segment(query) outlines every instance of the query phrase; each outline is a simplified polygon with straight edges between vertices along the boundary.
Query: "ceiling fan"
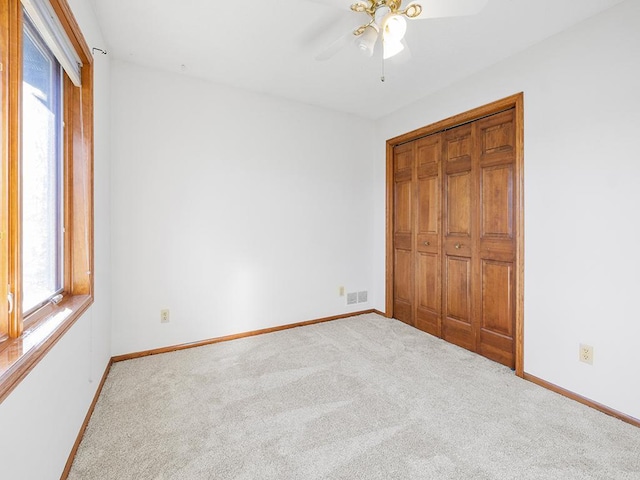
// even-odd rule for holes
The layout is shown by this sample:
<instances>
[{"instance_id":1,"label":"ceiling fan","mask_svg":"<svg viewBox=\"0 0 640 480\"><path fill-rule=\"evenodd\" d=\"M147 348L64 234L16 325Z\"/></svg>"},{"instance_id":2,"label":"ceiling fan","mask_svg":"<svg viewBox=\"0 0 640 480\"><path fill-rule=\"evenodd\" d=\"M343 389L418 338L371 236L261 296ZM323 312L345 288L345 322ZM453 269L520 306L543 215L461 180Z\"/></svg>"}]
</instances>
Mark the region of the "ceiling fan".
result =
<instances>
[{"instance_id":1,"label":"ceiling fan","mask_svg":"<svg viewBox=\"0 0 640 480\"><path fill-rule=\"evenodd\" d=\"M391 58L404 50L406 45L404 39L407 28L407 20L419 20L446 17L464 16L478 14L486 5L489 0L422 0L412 1L403 7L403 0L359 0L349 6L352 12L368 15L365 23L354 30L341 36L316 56L316 60L328 60L345 47L354 42L358 49L367 56L372 57L377 44L382 44L383 59ZM317 3L329 4L342 8L346 8L345 0L311 0Z\"/></svg>"}]
</instances>

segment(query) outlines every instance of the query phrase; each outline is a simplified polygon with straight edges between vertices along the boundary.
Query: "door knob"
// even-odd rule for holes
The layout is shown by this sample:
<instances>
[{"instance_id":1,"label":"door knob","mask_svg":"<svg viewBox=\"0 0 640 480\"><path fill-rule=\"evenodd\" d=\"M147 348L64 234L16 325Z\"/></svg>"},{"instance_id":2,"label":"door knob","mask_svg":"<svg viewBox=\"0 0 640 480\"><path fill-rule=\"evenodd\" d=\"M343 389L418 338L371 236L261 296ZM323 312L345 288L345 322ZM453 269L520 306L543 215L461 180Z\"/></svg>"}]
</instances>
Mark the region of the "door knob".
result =
<instances>
[{"instance_id":1,"label":"door knob","mask_svg":"<svg viewBox=\"0 0 640 480\"><path fill-rule=\"evenodd\" d=\"M430 242L429 241L425 241L424 244L424 246L429 246L430 244Z\"/></svg>"},{"instance_id":2,"label":"door knob","mask_svg":"<svg viewBox=\"0 0 640 480\"><path fill-rule=\"evenodd\" d=\"M456 249L460 249L462 246L462 244L458 243L456 243L455 246Z\"/></svg>"}]
</instances>

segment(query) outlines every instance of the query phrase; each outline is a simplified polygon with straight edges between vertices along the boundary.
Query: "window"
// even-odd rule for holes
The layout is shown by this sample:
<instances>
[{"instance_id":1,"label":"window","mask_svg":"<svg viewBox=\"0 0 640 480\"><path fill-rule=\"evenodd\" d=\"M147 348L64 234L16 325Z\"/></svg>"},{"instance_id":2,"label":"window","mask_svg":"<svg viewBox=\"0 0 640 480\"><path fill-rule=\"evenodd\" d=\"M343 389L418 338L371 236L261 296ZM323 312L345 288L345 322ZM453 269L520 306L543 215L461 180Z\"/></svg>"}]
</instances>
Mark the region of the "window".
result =
<instances>
[{"instance_id":1,"label":"window","mask_svg":"<svg viewBox=\"0 0 640 480\"><path fill-rule=\"evenodd\" d=\"M92 58L66 0L4 0L0 8L0 154L0 402L6 396L91 304L93 300L92 164L93 118Z\"/></svg>"},{"instance_id":2,"label":"window","mask_svg":"<svg viewBox=\"0 0 640 480\"><path fill-rule=\"evenodd\" d=\"M27 314L44 305L63 290L63 227L62 178L63 174L61 86L63 72L61 66L29 20L27 15L23 12L22 96L21 123L22 210L21 214L22 236L22 313Z\"/></svg>"}]
</instances>

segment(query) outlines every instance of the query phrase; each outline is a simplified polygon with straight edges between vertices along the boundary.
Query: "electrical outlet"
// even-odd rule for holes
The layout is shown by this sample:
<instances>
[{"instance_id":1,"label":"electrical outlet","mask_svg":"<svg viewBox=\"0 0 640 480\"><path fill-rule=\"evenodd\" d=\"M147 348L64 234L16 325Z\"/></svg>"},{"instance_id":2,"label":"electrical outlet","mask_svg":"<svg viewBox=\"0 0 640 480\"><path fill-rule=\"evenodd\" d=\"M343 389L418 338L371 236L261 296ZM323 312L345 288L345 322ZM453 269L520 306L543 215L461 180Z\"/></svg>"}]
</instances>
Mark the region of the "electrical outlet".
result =
<instances>
[{"instance_id":1,"label":"electrical outlet","mask_svg":"<svg viewBox=\"0 0 640 480\"><path fill-rule=\"evenodd\" d=\"M368 291L361 291L357 293L358 299L358 303L366 303L368 300Z\"/></svg>"},{"instance_id":2,"label":"electrical outlet","mask_svg":"<svg viewBox=\"0 0 640 480\"><path fill-rule=\"evenodd\" d=\"M353 292L351 293L347 293L347 305L351 305L359 303L358 302L358 296L357 292Z\"/></svg>"},{"instance_id":3,"label":"electrical outlet","mask_svg":"<svg viewBox=\"0 0 640 480\"><path fill-rule=\"evenodd\" d=\"M580 344L579 351L579 359L581 362L589 364L589 365L593 365L593 346L584 344Z\"/></svg>"},{"instance_id":4,"label":"electrical outlet","mask_svg":"<svg viewBox=\"0 0 640 480\"><path fill-rule=\"evenodd\" d=\"M345 295L345 288L344 286L340 286L339 289L339 296L344 297Z\"/></svg>"},{"instance_id":5,"label":"electrical outlet","mask_svg":"<svg viewBox=\"0 0 640 480\"><path fill-rule=\"evenodd\" d=\"M162 309L160 312L160 319L161 323L169 323L170 321L170 313L169 309Z\"/></svg>"}]
</instances>

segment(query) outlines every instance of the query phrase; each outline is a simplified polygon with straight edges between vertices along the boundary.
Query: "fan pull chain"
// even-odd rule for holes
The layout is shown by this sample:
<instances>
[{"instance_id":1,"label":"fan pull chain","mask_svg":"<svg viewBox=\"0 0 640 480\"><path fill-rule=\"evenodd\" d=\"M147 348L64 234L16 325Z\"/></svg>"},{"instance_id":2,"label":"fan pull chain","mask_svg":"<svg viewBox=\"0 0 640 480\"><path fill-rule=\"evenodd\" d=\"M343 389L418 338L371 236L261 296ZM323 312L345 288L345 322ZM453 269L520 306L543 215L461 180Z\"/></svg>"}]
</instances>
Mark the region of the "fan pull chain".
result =
<instances>
[{"instance_id":1,"label":"fan pull chain","mask_svg":"<svg viewBox=\"0 0 640 480\"><path fill-rule=\"evenodd\" d=\"M385 81L385 68L384 53L382 56L382 60L381 77L381 82L384 83Z\"/></svg>"}]
</instances>

